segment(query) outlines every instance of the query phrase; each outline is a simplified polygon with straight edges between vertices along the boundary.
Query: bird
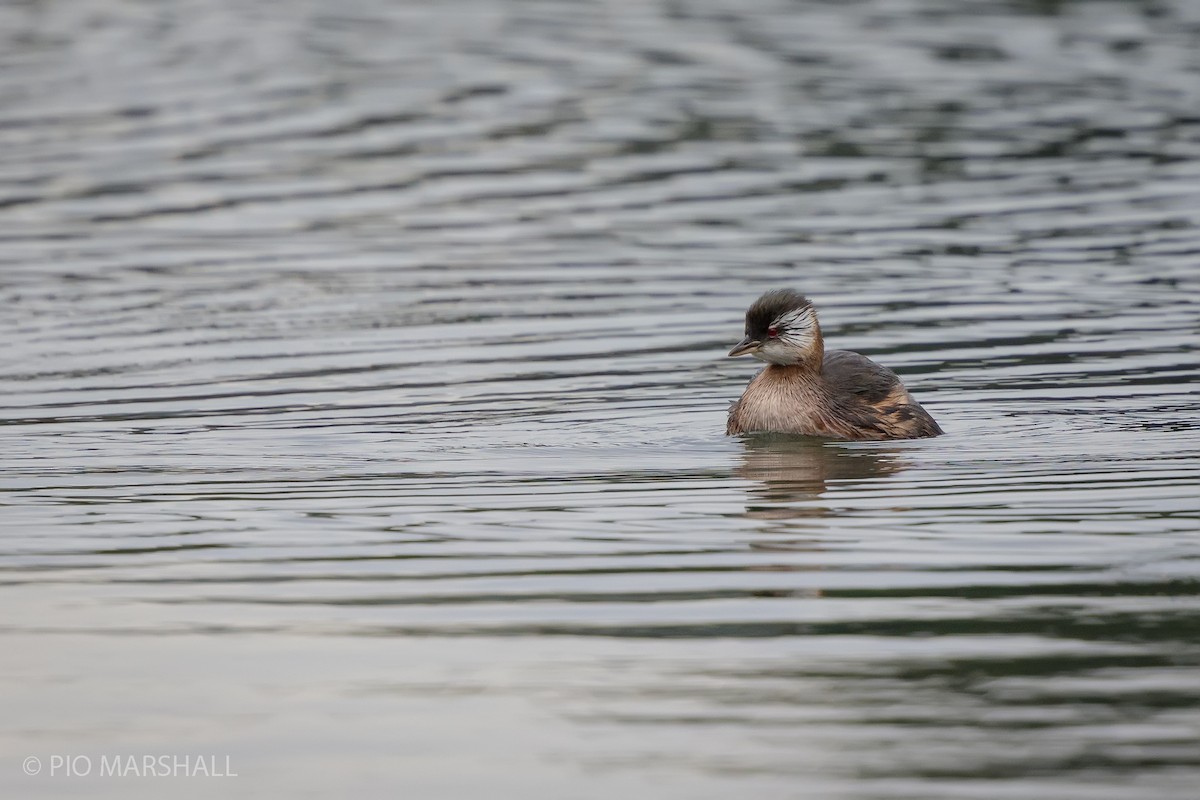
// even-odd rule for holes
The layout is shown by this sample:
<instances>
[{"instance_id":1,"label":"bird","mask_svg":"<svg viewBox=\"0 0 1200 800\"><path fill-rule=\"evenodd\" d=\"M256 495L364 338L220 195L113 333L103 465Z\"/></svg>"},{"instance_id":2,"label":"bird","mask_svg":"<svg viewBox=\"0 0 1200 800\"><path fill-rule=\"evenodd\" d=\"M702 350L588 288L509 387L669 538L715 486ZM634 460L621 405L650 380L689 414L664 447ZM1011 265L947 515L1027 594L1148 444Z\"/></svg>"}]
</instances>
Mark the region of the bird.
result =
<instances>
[{"instance_id":1,"label":"bird","mask_svg":"<svg viewBox=\"0 0 1200 800\"><path fill-rule=\"evenodd\" d=\"M760 432L775 432L845 440L885 440L926 438L940 435L944 432L927 411L918 404L895 373L860 354L843 350L826 351L815 308L806 296L789 288L767 291L750 306L745 315L745 337L728 352L729 358L748 354L767 363L728 410L726 435Z\"/></svg>"}]
</instances>

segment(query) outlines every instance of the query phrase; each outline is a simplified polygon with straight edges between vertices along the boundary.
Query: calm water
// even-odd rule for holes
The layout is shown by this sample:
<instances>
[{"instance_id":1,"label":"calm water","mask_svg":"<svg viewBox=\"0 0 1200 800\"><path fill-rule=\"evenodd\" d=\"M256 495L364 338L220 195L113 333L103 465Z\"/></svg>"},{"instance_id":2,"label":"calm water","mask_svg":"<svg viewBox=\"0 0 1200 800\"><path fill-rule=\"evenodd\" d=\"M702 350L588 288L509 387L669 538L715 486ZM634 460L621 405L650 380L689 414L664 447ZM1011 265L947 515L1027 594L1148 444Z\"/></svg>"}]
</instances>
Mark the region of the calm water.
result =
<instances>
[{"instance_id":1,"label":"calm water","mask_svg":"<svg viewBox=\"0 0 1200 800\"><path fill-rule=\"evenodd\" d=\"M533 2L46 2L0 7L0 392L0 794L6 797L774 797L857 800L1195 798L1200 763L1200 2ZM755 366L723 358L756 294L785 285L815 297L831 346L860 350L895 369L948 432L936 441L844 444L722 436L724 414ZM166 754L228 755L237 779L72 777L48 773L52 755ZM41 775L22 774L27 755L43 759Z\"/></svg>"}]
</instances>

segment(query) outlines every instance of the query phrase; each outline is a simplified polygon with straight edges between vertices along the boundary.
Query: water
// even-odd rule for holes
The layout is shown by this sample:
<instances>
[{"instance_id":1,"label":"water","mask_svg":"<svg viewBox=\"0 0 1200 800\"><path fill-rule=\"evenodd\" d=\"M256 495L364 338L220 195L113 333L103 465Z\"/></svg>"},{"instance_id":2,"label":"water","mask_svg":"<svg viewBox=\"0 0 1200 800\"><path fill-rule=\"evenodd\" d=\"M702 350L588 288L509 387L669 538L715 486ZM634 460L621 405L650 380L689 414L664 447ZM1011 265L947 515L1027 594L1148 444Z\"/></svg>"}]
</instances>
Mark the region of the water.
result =
<instances>
[{"instance_id":1,"label":"water","mask_svg":"<svg viewBox=\"0 0 1200 800\"><path fill-rule=\"evenodd\" d=\"M562 797L1035 798L1193 798L1200 773L1200 116L1200 3L739 2L181 3L93 2L11 3L0 9L0 392L0 600L0 794L17 797ZM722 437L725 412L755 368L722 355L741 335L741 312L761 290L794 286L815 298L830 346L861 350L896 370L948 433L931 441L848 444ZM103 755L227 755L237 778L100 778ZM93 775L50 774L53 755L88 755ZM44 761L39 776L21 772L28 755Z\"/></svg>"}]
</instances>

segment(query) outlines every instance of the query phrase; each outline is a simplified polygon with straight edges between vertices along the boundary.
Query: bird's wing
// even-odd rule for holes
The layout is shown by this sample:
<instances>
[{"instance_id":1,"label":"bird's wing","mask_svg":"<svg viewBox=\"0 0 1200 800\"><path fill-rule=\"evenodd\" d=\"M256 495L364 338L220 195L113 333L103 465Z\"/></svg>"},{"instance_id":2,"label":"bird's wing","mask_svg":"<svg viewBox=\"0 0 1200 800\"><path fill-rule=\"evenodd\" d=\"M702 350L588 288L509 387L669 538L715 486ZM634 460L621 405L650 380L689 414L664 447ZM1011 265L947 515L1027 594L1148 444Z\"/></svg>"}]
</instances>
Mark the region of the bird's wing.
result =
<instances>
[{"instance_id":1,"label":"bird's wing","mask_svg":"<svg viewBox=\"0 0 1200 800\"><path fill-rule=\"evenodd\" d=\"M823 374L827 382L838 391L850 393L857 399L870 405L875 405L885 400L901 381L895 373L860 354L842 350L826 351L823 363Z\"/></svg>"}]
</instances>

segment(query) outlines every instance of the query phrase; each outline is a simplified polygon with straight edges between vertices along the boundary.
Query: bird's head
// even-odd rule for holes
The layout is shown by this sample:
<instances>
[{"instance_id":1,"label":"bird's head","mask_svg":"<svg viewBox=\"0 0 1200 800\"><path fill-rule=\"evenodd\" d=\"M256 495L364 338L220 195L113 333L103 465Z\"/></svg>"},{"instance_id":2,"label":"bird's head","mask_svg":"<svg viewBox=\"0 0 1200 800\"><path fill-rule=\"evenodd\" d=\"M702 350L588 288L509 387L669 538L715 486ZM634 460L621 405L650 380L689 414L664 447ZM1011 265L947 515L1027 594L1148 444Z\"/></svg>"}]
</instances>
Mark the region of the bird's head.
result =
<instances>
[{"instance_id":1,"label":"bird's head","mask_svg":"<svg viewBox=\"0 0 1200 800\"><path fill-rule=\"evenodd\" d=\"M779 365L793 365L808 363L819 365L823 354L823 342L815 310L807 298L795 291L782 289L765 293L749 307L745 319L745 337L727 353L731 357L748 354L767 362Z\"/></svg>"}]
</instances>

